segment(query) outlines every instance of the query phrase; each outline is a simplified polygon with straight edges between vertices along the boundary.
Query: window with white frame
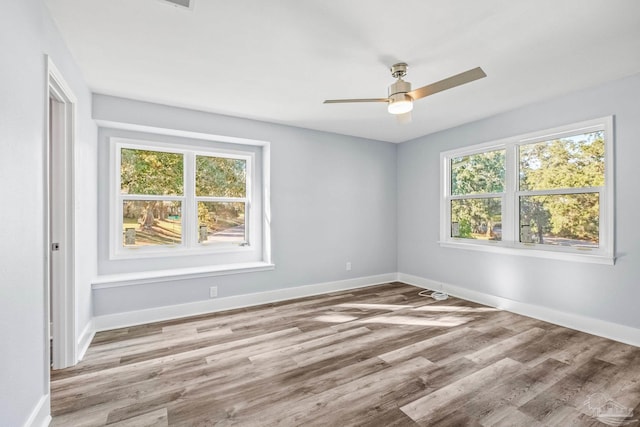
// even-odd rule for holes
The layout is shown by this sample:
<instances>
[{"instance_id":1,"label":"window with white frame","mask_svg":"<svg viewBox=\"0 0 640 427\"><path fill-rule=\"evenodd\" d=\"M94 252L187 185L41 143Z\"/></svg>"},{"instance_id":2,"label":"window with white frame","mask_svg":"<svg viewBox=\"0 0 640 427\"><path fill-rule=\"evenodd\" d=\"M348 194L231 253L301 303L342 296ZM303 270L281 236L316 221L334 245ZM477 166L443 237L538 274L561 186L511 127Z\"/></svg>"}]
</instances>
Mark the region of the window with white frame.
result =
<instances>
[{"instance_id":1,"label":"window with white frame","mask_svg":"<svg viewBox=\"0 0 640 427\"><path fill-rule=\"evenodd\" d=\"M111 241L112 255L116 257L163 256L198 253L227 252L250 250L260 221L251 219L253 203L252 178L255 157L253 152L238 150L220 150L171 144L119 139L112 139L113 172L112 193L115 202L112 208L111 222L112 226Z\"/></svg>"},{"instance_id":2,"label":"window with white frame","mask_svg":"<svg viewBox=\"0 0 640 427\"><path fill-rule=\"evenodd\" d=\"M609 263L613 262L613 154L612 116L494 142L456 149L441 154L442 176L443 180L441 203L441 244L484 250L495 250L530 255L594 261Z\"/></svg>"}]
</instances>

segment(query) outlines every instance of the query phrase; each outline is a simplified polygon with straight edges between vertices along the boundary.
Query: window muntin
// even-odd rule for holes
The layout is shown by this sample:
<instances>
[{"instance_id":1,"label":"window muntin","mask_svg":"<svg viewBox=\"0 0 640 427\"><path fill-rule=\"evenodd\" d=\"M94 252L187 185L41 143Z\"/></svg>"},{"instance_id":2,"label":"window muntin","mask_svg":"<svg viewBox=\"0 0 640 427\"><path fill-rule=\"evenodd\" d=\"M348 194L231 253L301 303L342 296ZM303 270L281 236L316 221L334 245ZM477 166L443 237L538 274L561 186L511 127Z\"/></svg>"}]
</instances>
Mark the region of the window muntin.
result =
<instances>
[{"instance_id":1,"label":"window muntin","mask_svg":"<svg viewBox=\"0 0 640 427\"><path fill-rule=\"evenodd\" d=\"M613 177L612 164L613 142L613 120L611 116L545 131L450 151L441 154L444 181L441 206L441 243L454 245L460 243L471 244L481 250L511 251L520 248L528 250L522 254L609 263L613 261ZM470 159L478 159L504 149L504 192L486 194L486 168L464 179L476 186L465 187L458 182L461 175L456 170ZM467 225L461 219L466 215L470 217L474 209L467 199L487 199L502 196L500 224L495 233L503 240L491 239L491 230L487 220L480 220L478 216ZM482 212L488 218L489 207ZM460 217L462 206L467 210ZM538 251L551 252L548 256ZM564 251L567 255L553 254ZM491 242L494 249L486 247ZM482 232L489 230L488 236ZM464 191L460 188L471 188Z\"/></svg>"},{"instance_id":2,"label":"window muntin","mask_svg":"<svg viewBox=\"0 0 640 427\"><path fill-rule=\"evenodd\" d=\"M250 237L251 179L253 155L249 153L218 152L176 147L164 148L167 144L149 145L135 141L115 143L116 168L115 183L118 198L115 229L119 230L114 254L120 256L163 256L194 252L250 250Z\"/></svg>"}]
</instances>

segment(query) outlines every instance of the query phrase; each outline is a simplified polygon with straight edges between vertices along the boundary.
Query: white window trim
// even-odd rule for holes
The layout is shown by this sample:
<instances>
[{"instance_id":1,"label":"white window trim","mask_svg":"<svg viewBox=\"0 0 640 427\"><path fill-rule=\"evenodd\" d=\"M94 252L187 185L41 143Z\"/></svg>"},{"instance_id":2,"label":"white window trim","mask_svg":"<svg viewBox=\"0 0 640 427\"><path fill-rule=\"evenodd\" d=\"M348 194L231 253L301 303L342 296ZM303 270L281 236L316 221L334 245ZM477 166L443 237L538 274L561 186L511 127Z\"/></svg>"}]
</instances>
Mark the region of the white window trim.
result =
<instances>
[{"instance_id":1,"label":"white window trim","mask_svg":"<svg viewBox=\"0 0 640 427\"><path fill-rule=\"evenodd\" d=\"M252 216L250 211L252 207L252 186L255 181L255 154L247 151L218 148L208 149L198 145L179 144L119 137L110 137L110 162L109 185L110 191L109 228L109 259L112 260L183 256L195 255L251 252L257 250L265 250L265 242L260 242L262 246L258 249L251 242L255 241L255 231L266 225L259 212ZM192 160L198 155L215 156L228 158L243 159L247 161L247 185L245 220L245 236L250 244L246 246L229 246L217 247L213 245L197 245L197 229L184 225L192 222L196 214L195 203L203 197L195 197L195 171ZM122 195L120 191L120 152L121 148L129 148L183 154L186 159L183 173L184 193L180 196L142 195ZM180 200L182 204L182 221L183 227L182 244L144 247L136 248L122 246L122 199L153 200ZM208 199L239 201L234 198L204 197ZM269 254L263 252L263 259L268 260ZM266 190L266 182L262 185ZM263 208L265 217L267 211Z\"/></svg>"},{"instance_id":2,"label":"white window trim","mask_svg":"<svg viewBox=\"0 0 640 427\"><path fill-rule=\"evenodd\" d=\"M439 243L441 247L473 250L512 255L613 265L615 261L614 230L614 142L613 116L604 117L480 144L442 152L440 156L441 173L440 200L440 238ZM518 204L520 195L550 194L556 190L534 191L517 191L517 150L520 145L538 142L593 130L603 130L605 141L605 186L598 187L558 190L561 194L582 193L586 190L600 193L599 249L550 246L532 243L519 243L518 216L519 208ZM505 188L503 193L493 193L458 197L450 195L451 181L450 158L480 153L505 148ZM451 237L450 208L449 200L459 198L475 198L502 197L502 241L476 241Z\"/></svg>"}]
</instances>

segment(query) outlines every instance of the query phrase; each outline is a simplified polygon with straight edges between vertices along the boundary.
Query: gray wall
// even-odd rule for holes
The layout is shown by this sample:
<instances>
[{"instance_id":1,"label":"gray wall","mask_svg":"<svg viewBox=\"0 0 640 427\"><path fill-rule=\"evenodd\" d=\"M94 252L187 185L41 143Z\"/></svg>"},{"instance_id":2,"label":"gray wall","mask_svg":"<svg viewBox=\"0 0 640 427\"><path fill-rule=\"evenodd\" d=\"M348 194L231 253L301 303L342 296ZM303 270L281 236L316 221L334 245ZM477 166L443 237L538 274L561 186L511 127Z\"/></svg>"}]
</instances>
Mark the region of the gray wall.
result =
<instances>
[{"instance_id":1,"label":"gray wall","mask_svg":"<svg viewBox=\"0 0 640 427\"><path fill-rule=\"evenodd\" d=\"M95 119L269 141L271 145L272 254L276 269L272 271L102 289L94 290L94 315L109 314L208 299L208 286L217 285L220 297L260 292L291 287L395 272L397 240L396 227L396 145L387 143L260 122L95 94L93 113ZM101 232L99 261L101 273L112 273L130 268L106 260L106 235ZM100 230L106 227L107 198L106 191L100 190L99 211ZM101 176L107 168L108 157L100 146L100 162ZM166 268L167 264L159 260L149 268ZM345 271L346 261L352 261L352 271ZM100 145L106 144L106 140L100 139Z\"/></svg>"},{"instance_id":2,"label":"gray wall","mask_svg":"<svg viewBox=\"0 0 640 427\"><path fill-rule=\"evenodd\" d=\"M618 323L639 328L638 304L640 297L640 230L638 226L638 213L640 202L637 172L640 153L640 74L628 78L454 128L401 144L398 149L398 271L405 273L513 300ZM615 266L600 265L488 253L440 247L437 242L439 237L439 196L440 174L439 153L445 150L494 140L607 115L615 115L615 178L616 182L615 203L616 248L617 260Z\"/></svg>"},{"instance_id":3,"label":"gray wall","mask_svg":"<svg viewBox=\"0 0 640 427\"><path fill-rule=\"evenodd\" d=\"M78 98L78 130L76 158L81 163L77 171L76 230L78 252L83 254L77 270L78 334L91 319L90 280L96 272L96 204L95 197L96 127L90 119L90 94L41 0L4 1L0 19L0 142L3 152L0 158L0 220L3 226L0 254L0 370L0 424L10 426L23 425L42 397L48 393L48 364L46 360L44 266L45 262L44 209L44 179L46 76L46 54L50 55Z\"/></svg>"}]
</instances>

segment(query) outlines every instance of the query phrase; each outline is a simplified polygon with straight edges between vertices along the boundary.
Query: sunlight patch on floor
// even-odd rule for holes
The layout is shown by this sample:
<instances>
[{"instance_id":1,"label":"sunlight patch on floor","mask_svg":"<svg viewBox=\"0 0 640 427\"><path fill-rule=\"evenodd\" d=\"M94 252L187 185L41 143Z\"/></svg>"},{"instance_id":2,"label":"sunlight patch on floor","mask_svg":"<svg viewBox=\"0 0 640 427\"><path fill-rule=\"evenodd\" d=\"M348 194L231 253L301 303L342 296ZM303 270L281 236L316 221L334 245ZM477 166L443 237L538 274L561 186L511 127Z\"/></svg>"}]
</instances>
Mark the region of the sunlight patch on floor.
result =
<instances>
[{"instance_id":1,"label":"sunlight patch on floor","mask_svg":"<svg viewBox=\"0 0 640 427\"><path fill-rule=\"evenodd\" d=\"M432 326L441 327L452 327L461 325L473 320L475 319L471 317L449 316L444 316L435 319L409 316L379 316L360 320L357 323L371 324L369 323L380 323L398 325Z\"/></svg>"}]
</instances>

